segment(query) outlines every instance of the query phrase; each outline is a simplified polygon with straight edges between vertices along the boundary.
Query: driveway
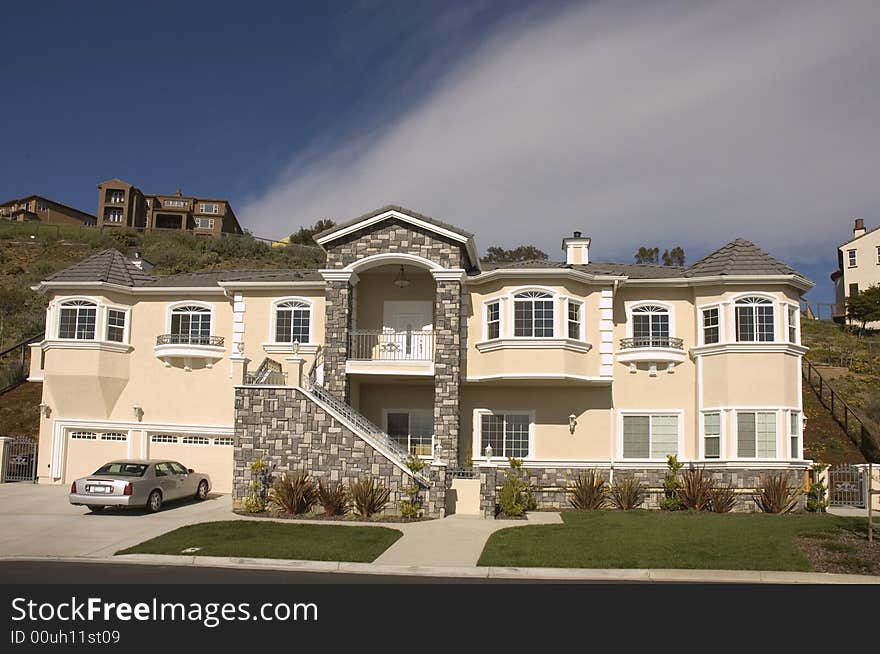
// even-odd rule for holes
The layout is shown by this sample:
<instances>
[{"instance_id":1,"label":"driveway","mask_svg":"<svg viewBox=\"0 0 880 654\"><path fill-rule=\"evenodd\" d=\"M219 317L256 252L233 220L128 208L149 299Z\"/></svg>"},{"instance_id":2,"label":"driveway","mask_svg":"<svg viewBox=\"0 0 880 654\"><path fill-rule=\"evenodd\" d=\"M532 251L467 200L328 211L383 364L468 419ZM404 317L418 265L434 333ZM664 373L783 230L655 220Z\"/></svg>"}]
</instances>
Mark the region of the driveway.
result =
<instances>
[{"instance_id":1,"label":"driveway","mask_svg":"<svg viewBox=\"0 0 880 654\"><path fill-rule=\"evenodd\" d=\"M39 485L26 483L0 483L0 556L18 555L106 557L120 550L184 525L200 522L231 519L235 517L231 510L231 496L213 494L203 502L189 500L167 504L159 513L149 514L140 510L108 509L101 513L91 515L85 507L70 505L67 498L69 488L65 486Z\"/></svg>"}]
</instances>

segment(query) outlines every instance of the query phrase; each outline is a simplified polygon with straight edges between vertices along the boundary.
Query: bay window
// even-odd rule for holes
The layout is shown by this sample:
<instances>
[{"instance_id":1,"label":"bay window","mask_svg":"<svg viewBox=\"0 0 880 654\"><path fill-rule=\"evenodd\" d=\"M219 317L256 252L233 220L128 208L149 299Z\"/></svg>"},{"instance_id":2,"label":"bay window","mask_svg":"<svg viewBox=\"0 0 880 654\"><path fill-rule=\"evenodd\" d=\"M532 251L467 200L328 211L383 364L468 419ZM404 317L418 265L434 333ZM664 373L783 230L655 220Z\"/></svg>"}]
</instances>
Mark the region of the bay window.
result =
<instances>
[{"instance_id":1,"label":"bay window","mask_svg":"<svg viewBox=\"0 0 880 654\"><path fill-rule=\"evenodd\" d=\"M583 316L583 303L573 300L568 300L567 323L567 335L569 339L577 340L581 340L581 335Z\"/></svg>"},{"instance_id":2,"label":"bay window","mask_svg":"<svg viewBox=\"0 0 880 654\"><path fill-rule=\"evenodd\" d=\"M774 333L774 308L771 300L760 297L746 297L736 301L735 306L736 327L737 341L742 342L770 342L775 340Z\"/></svg>"},{"instance_id":3,"label":"bay window","mask_svg":"<svg viewBox=\"0 0 880 654\"><path fill-rule=\"evenodd\" d=\"M496 339L500 337L500 301L495 301L486 305L486 314L487 336L488 339Z\"/></svg>"},{"instance_id":4,"label":"bay window","mask_svg":"<svg viewBox=\"0 0 880 654\"><path fill-rule=\"evenodd\" d=\"M790 445L790 457L793 459L797 459L801 458L800 445L800 437L802 432L801 423L801 415L799 411L792 410L790 413L789 429Z\"/></svg>"},{"instance_id":5,"label":"bay window","mask_svg":"<svg viewBox=\"0 0 880 654\"><path fill-rule=\"evenodd\" d=\"M61 303L58 339L94 340L96 332L97 312L97 305L93 302L85 300L72 300Z\"/></svg>"},{"instance_id":6,"label":"bay window","mask_svg":"<svg viewBox=\"0 0 880 654\"><path fill-rule=\"evenodd\" d=\"M704 425L704 458L720 458L721 448L721 427L720 412L705 413L703 417Z\"/></svg>"},{"instance_id":7,"label":"bay window","mask_svg":"<svg viewBox=\"0 0 880 654\"><path fill-rule=\"evenodd\" d=\"M718 307L704 309L702 312L703 336L703 343L707 345L720 342L720 319Z\"/></svg>"},{"instance_id":8,"label":"bay window","mask_svg":"<svg viewBox=\"0 0 880 654\"><path fill-rule=\"evenodd\" d=\"M554 323L553 298L551 294L541 291L525 291L514 295L514 337L550 338L554 337Z\"/></svg>"},{"instance_id":9,"label":"bay window","mask_svg":"<svg viewBox=\"0 0 880 654\"><path fill-rule=\"evenodd\" d=\"M107 326L106 341L124 342L125 326L126 312L120 310L108 309L107 316Z\"/></svg>"},{"instance_id":10,"label":"bay window","mask_svg":"<svg viewBox=\"0 0 880 654\"><path fill-rule=\"evenodd\" d=\"M776 454L776 412L737 412L737 457L742 458L774 458Z\"/></svg>"}]
</instances>

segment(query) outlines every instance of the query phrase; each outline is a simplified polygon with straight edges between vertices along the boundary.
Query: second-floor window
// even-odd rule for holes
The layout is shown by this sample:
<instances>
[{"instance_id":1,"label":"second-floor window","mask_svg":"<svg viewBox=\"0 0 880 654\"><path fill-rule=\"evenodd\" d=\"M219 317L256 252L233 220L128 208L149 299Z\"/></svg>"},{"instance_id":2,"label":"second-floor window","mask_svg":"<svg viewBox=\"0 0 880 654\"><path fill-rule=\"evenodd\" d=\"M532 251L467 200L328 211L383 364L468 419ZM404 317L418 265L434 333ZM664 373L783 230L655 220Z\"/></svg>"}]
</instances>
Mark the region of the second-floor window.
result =
<instances>
[{"instance_id":1,"label":"second-floor window","mask_svg":"<svg viewBox=\"0 0 880 654\"><path fill-rule=\"evenodd\" d=\"M310 343L311 306L303 301L292 300L279 303L276 308L276 325L275 340L279 343Z\"/></svg>"},{"instance_id":2,"label":"second-floor window","mask_svg":"<svg viewBox=\"0 0 880 654\"><path fill-rule=\"evenodd\" d=\"M179 342L196 344L201 343L208 344L211 333L211 312L209 308L195 305L188 305L174 308L171 313L171 334L177 338Z\"/></svg>"},{"instance_id":3,"label":"second-floor window","mask_svg":"<svg viewBox=\"0 0 880 654\"><path fill-rule=\"evenodd\" d=\"M108 202L113 203L123 203L125 198L125 192L122 190L112 190L108 192Z\"/></svg>"},{"instance_id":4,"label":"second-floor window","mask_svg":"<svg viewBox=\"0 0 880 654\"><path fill-rule=\"evenodd\" d=\"M857 250L852 249L847 251L848 257L848 267L857 267Z\"/></svg>"},{"instance_id":5,"label":"second-floor window","mask_svg":"<svg viewBox=\"0 0 880 654\"><path fill-rule=\"evenodd\" d=\"M214 229L214 218L197 218L196 221L197 227L203 229Z\"/></svg>"},{"instance_id":6,"label":"second-floor window","mask_svg":"<svg viewBox=\"0 0 880 654\"><path fill-rule=\"evenodd\" d=\"M58 338L62 339L91 340L95 339L97 315L97 307L95 303L83 300L71 300L61 304Z\"/></svg>"},{"instance_id":7,"label":"second-floor window","mask_svg":"<svg viewBox=\"0 0 880 654\"><path fill-rule=\"evenodd\" d=\"M634 347L668 347L670 334L670 317L668 308L657 305L645 305L636 307L632 310L633 332Z\"/></svg>"},{"instance_id":8,"label":"second-floor window","mask_svg":"<svg viewBox=\"0 0 880 654\"><path fill-rule=\"evenodd\" d=\"M788 341L791 343L798 343L798 324L799 316L798 318L799 307L789 306L787 311L788 317Z\"/></svg>"},{"instance_id":9,"label":"second-floor window","mask_svg":"<svg viewBox=\"0 0 880 654\"><path fill-rule=\"evenodd\" d=\"M554 322L553 297L549 293L541 291L525 291L514 295L514 337L550 338L554 337Z\"/></svg>"},{"instance_id":10,"label":"second-floor window","mask_svg":"<svg viewBox=\"0 0 880 654\"><path fill-rule=\"evenodd\" d=\"M703 330L703 344L709 344L719 343L720 338L720 329L719 308L715 307L702 310Z\"/></svg>"},{"instance_id":11,"label":"second-floor window","mask_svg":"<svg viewBox=\"0 0 880 654\"><path fill-rule=\"evenodd\" d=\"M736 301L735 308L737 341L744 342L767 342L774 341L774 309L773 304L769 299L758 297L746 297Z\"/></svg>"},{"instance_id":12,"label":"second-floor window","mask_svg":"<svg viewBox=\"0 0 880 654\"><path fill-rule=\"evenodd\" d=\"M500 303L497 301L486 304L487 338L490 339L496 339L500 337Z\"/></svg>"},{"instance_id":13,"label":"second-floor window","mask_svg":"<svg viewBox=\"0 0 880 654\"><path fill-rule=\"evenodd\" d=\"M118 223L122 222L123 217L123 213L121 208L110 208L105 211L105 221L112 223Z\"/></svg>"},{"instance_id":14,"label":"second-floor window","mask_svg":"<svg viewBox=\"0 0 880 654\"><path fill-rule=\"evenodd\" d=\"M581 333L583 310L583 303L572 300L568 300L567 331L568 339L581 340Z\"/></svg>"},{"instance_id":15,"label":"second-floor window","mask_svg":"<svg viewBox=\"0 0 880 654\"><path fill-rule=\"evenodd\" d=\"M200 203L200 212L202 213L215 214L219 214L219 205L215 203Z\"/></svg>"},{"instance_id":16,"label":"second-floor window","mask_svg":"<svg viewBox=\"0 0 880 654\"><path fill-rule=\"evenodd\" d=\"M126 315L125 311L109 309L107 313L107 330L106 341L124 342L125 320Z\"/></svg>"}]
</instances>

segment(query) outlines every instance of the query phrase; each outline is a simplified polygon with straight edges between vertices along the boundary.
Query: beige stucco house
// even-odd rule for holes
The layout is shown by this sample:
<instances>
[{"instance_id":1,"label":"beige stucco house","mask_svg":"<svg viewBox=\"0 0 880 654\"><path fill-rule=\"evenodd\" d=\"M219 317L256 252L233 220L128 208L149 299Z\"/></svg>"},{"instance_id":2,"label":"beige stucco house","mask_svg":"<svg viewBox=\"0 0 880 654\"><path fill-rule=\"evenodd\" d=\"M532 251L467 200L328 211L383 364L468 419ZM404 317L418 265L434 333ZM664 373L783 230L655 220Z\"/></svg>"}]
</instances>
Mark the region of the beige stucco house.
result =
<instances>
[{"instance_id":1,"label":"beige stucco house","mask_svg":"<svg viewBox=\"0 0 880 654\"><path fill-rule=\"evenodd\" d=\"M400 207L384 207L316 236L328 257L323 270L237 271L155 276L114 250L104 251L45 280L38 287L49 295L45 340L33 345L31 379L44 382L38 470L41 483L67 483L113 457L172 458L210 474L216 487L240 500L248 493L249 464L256 456L267 458L281 470L307 467L313 474L349 480L366 473L380 476L392 489L392 506L406 484L423 485L428 515L440 515L452 502L458 477L480 480L482 510L488 515L507 457L522 458L543 506L564 504L564 488L575 475L595 467L608 476L637 475L656 488L665 472L667 454L708 469L725 482L747 489L766 471L787 471L799 479L809 464L803 457L799 299L813 283L748 241L737 239L687 268L594 261L590 239L578 233L562 241L565 261L481 264L471 233ZM405 464L410 454L424 458L427 468L414 475Z\"/></svg>"},{"instance_id":2,"label":"beige stucco house","mask_svg":"<svg viewBox=\"0 0 880 654\"><path fill-rule=\"evenodd\" d=\"M852 238L838 246L838 269L831 274L831 278L835 285L836 300L834 318L843 321L846 315L846 300L871 286L880 285L880 226L867 230L863 219L855 219ZM880 321L865 325L872 329L880 329Z\"/></svg>"}]
</instances>

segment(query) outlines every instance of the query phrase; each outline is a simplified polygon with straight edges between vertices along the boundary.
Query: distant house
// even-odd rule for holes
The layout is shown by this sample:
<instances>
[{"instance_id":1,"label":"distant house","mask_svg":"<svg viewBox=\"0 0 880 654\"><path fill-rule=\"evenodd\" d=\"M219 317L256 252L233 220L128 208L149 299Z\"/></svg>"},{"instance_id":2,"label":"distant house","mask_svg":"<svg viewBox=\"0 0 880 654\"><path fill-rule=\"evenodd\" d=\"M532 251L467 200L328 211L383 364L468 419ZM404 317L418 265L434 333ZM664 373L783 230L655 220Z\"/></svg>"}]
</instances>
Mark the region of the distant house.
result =
<instances>
[{"instance_id":1,"label":"distant house","mask_svg":"<svg viewBox=\"0 0 880 654\"><path fill-rule=\"evenodd\" d=\"M166 230L178 230L204 236L220 236L224 234L244 234L229 202L223 199L184 196L180 190L173 194L145 194L135 186L115 177L98 185L98 225L102 228L128 228L143 231Z\"/></svg>"},{"instance_id":2,"label":"distant house","mask_svg":"<svg viewBox=\"0 0 880 654\"><path fill-rule=\"evenodd\" d=\"M38 195L31 195L20 199L11 200L0 204L0 218L17 222L37 222L55 224L67 224L93 226L97 224L96 216L61 203Z\"/></svg>"},{"instance_id":3,"label":"distant house","mask_svg":"<svg viewBox=\"0 0 880 654\"><path fill-rule=\"evenodd\" d=\"M846 317L845 305L846 299L855 295L871 286L880 284L880 226L867 230L862 218L855 220L852 238L838 246L838 269L831 274L831 278L835 285L836 296L835 319L841 321ZM868 328L880 329L880 323L869 323Z\"/></svg>"}]
</instances>

